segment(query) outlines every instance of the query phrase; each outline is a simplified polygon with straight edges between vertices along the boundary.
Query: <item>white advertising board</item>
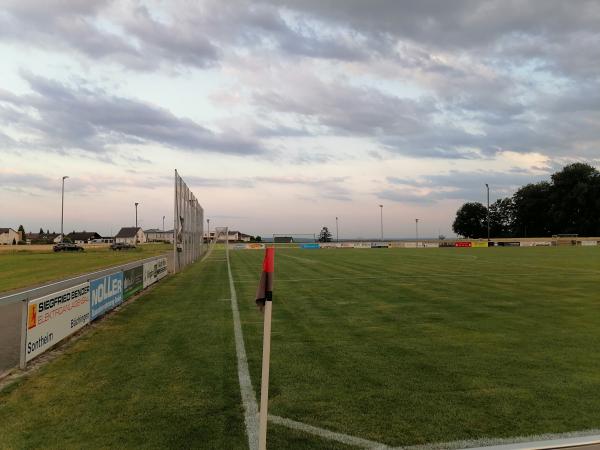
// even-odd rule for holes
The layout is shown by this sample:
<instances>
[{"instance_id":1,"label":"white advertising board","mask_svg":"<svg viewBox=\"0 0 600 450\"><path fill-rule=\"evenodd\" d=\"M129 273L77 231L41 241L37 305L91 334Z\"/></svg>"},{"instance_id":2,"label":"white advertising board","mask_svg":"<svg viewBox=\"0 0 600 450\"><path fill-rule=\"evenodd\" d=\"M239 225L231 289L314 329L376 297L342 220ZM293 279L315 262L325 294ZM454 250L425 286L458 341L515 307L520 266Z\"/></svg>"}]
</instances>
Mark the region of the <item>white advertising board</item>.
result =
<instances>
[{"instance_id":1,"label":"white advertising board","mask_svg":"<svg viewBox=\"0 0 600 450\"><path fill-rule=\"evenodd\" d=\"M29 361L90 322L89 283L84 283L28 302L28 309L26 343L25 351L26 361Z\"/></svg>"},{"instance_id":2,"label":"white advertising board","mask_svg":"<svg viewBox=\"0 0 600 450\"><path fill-rule=\"evenodd\" d=\"M583 240L582 242L581 240L581 245L584 246L597 246L598 242L596 241L591 241Z\"/></svg>"},{"instance_id":3,"label":"white advertising board","mask_svg":"<svg viewBox=\"0 0 600 450\"><path fill-rule=\"evenodd\" d=\"M552 246L552 242L546 241L521 241L520 246L523 247L537 247L544 246L544 247L548 246Z\"/></svg>"},{"instance_id":4,"label":"white advertising board","mask_svg":"<svg viewBox=\"0 0 600 450\"><path fill-rule=\"evenodd\" d=\"M167 275L167 262L166 258L161 258L148 263L144 263L143 274L143 287L144 289L162 278Z\"/></svg>"}]
</instances>

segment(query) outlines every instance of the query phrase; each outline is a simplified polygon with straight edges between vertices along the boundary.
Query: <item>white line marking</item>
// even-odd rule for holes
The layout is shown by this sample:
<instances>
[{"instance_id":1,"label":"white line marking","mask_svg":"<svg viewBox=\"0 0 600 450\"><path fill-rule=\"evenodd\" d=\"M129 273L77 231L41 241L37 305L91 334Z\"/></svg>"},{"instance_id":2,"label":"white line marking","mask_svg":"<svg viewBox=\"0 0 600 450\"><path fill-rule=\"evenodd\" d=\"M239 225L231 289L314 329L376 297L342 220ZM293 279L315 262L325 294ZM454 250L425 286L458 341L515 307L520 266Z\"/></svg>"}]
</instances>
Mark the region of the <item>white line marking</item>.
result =
<instances>
[{"instance_id":1,"label":"white line marking","mask_svg":"<svg viewBox=\"0 0 600 450\"><path fill-rule=\"evenodd\" d=\"M554 449L563 447L595 444L600 442L599 428L585 431L571 432L556 434L546 434L508 438L484 438L472 440L464 440L408 446L395 447L394 450L453 450L458 449L481 450L529 450Z\"/></svg>"},{"instance_id":2,"label":"white line marking","mask_svg":"<svg viewBox=\"0 0 600 450\"><path fill-rule=\"evenodd\" d=\"M247 357L245 349L243 336L236 293L230 265L228 246L226 244L226 256L231 297L231 306L233 317L239 382L245 416L245 424L248 437L249 450L258 450L258 405L249 372Z\"/></svg>"},{"instance_id":3,"label":"white line marking","mask_svg":"<svg viewBox=\"0 0 600 450\"><path fill-rule=\"evenodd\" d=\"M313 259L312 259L301 257L290 255L283 253L281 253L277 256L282 256L294 259L305 262L312 263L319 263L321 262Z\"/></svg>"},{"instance_id":4,"label":"white line marking","mask_svg":"<svg viewBox=\"0 0 600 450\"><path fill-rule=\"evenodd\" d=\"M351 445L362 448L373 449L378 449L382 450L391 448L384 444L369 440L360 438L353 436L328 430L274 415L269 415L268 417L270 422L307 433L319 436L329 440L336 441L344 444Z\"/></svg>"}]
</instances>

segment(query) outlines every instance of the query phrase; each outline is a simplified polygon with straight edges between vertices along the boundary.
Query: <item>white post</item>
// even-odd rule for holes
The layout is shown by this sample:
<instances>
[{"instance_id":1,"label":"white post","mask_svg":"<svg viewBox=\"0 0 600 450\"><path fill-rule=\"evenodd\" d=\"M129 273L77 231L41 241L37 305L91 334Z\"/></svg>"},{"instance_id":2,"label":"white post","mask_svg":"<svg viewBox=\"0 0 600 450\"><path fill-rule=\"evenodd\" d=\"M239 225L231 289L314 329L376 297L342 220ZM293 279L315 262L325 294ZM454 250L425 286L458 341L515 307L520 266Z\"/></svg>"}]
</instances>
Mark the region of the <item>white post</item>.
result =
<instances>
[{"instance_id":1,"label":"white post","mask_svg":"<svg viewBox=\"0 0 600 450\"><path fill-rule=\"evenodd\" d=\"M22 301L21 316L21 328L20 351L20 361L19 366L21 370L25 370L26 366L26 343L27 337L28 315L28 309L29 299L27 298Z\"/></svg>"},{"instance_id":2,"label":"white post","mask_svg":"<svg viewBox=\"0 0 600 450\"><path fill-rule=\"evenodd\" d=\"M174 211L173 234L173 273L177 273L178 269L177 241L177 230L179 221L178 214L179 216L178 194L177 171L175 168L174 185Z\"/></svg>"},{"instance_id":3,"label":"white post","mask_svg":"<svg viewBox=\"0 0 600 450\"><path fill-rule=\"evenodd\" d=\"M265 302L263 340L262 370L261 385L261 397L259 417L259 450L266 450L267 423L268 407L269 372L270 362L271 321L272 311L272 301L268 298Z\"/></svg>"}]
</instances>

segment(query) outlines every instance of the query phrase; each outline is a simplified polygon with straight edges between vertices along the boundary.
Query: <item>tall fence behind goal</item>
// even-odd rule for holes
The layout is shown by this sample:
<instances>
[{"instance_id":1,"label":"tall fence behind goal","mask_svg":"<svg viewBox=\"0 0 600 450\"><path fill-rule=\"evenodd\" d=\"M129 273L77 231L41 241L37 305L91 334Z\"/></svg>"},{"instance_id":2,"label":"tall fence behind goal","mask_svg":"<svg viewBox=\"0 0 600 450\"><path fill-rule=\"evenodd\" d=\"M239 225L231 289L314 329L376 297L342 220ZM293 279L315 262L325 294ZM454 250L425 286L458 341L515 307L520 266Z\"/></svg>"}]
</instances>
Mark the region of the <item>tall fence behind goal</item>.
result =
<instances>
[{"instance_id":1,"label":"tall fence behind goal","mask_svg":"<svg viewBox=\"0 0 600 450\"><path fill-rule=\"evenodd\" d=\"M174 256L173 271L177 272L189 264L199 259L205 249L203 245L203 234L204 212L198 201L187 185L175 169L174 220Z\"/></svg>"}]
</instances>

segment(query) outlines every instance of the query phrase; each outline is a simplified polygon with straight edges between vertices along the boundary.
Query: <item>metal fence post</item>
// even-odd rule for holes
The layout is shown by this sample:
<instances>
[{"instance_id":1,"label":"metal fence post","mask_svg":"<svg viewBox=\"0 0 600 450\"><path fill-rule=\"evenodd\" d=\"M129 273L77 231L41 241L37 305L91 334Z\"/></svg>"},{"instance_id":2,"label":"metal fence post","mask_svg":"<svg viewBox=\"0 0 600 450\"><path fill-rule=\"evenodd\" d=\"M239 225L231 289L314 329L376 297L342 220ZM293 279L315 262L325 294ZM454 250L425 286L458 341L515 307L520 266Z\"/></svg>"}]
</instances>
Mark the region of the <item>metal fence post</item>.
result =
<instances>
[{"instance_id":1,"label":"metal fence post","mask_svg":"<svg viewBox=\"0 0 600 450\"><path fill-rule=\"evenodd\" d=\"M26 366L26 348L27 334L28 312L28 304L29 298L25 298L22 302L21 315L21 329L20 352L20 361L19 366L21 370L25 370Z\"/></svg>"}]
</instances>

